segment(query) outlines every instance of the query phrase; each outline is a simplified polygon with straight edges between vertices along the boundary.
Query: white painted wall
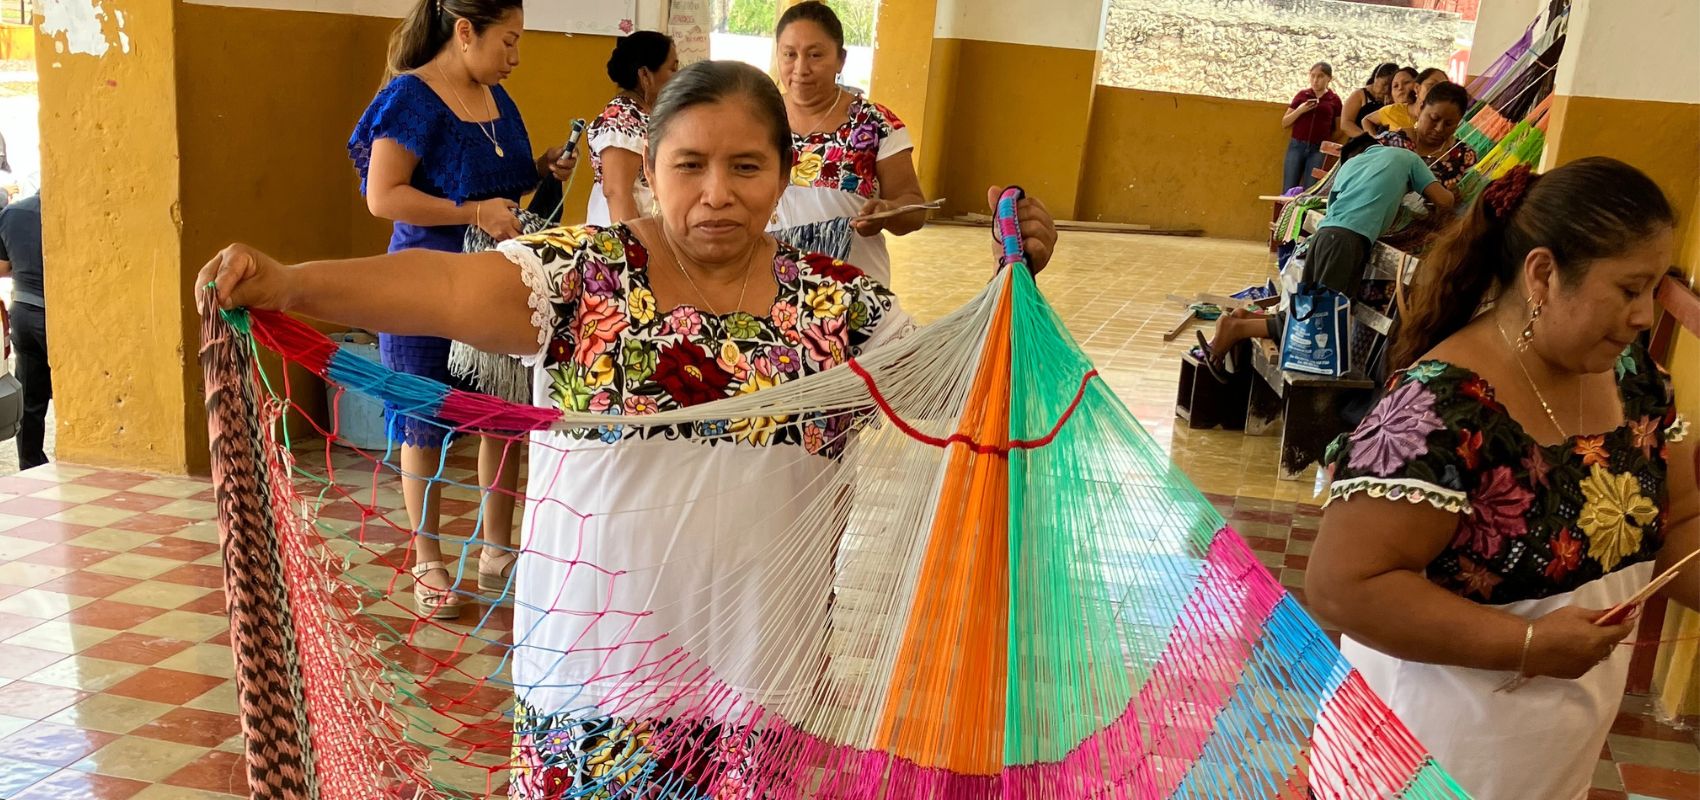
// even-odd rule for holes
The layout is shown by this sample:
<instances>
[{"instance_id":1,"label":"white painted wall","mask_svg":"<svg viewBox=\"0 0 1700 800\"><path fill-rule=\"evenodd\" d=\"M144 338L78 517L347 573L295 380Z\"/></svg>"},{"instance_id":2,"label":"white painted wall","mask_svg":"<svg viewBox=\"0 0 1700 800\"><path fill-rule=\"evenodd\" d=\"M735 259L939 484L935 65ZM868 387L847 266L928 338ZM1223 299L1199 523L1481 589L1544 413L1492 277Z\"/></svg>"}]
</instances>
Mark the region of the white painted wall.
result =
<instances>
[{"instance_id":1,"label":"white painted wall","mask_svg":"<svg viewBox=\"0 0 1700 800\"><path fill-rule=\"evenodd\" d=\"M1558 70L1556 91L1563 95L1700 104L1700 49L1695 48L1700 32L1700 0L1575 0L1569 26L1569 36Z\"/></svg>"},{"instance_id":2,"label":"white painted wall","mask_svg":"<svg viewBox=\"0 0 1700 800\"><path fill-rule=\"evenodd\" d=\"M184 0L193 4L283 10L305 11L400 18L414 5L415 0ZM665 0L637 0L637 17L634 24L640 29L660 29L664 23ZM528 16L544 21L551 18L544 7L551 0L543 0L537 9L528 9ZM535 26L528 19L528 26L540 29L554 29L550 27Z\"/></svg>"},{"instance_id":3,"label":"white painted wall","mask_svg":"<svg viewBox=\"0 0 1700 800\"><path fill-rule=\"evenodd\" d=\"M1471 55L1467 70L1470 75L1480 75L1522 35L1529 25L1547 6L1547 0L1483 0L1479 7L1471 48Z\"/></svg>"},{"instance_id":4,"label":"white painted wall","mask_svg":"<svg viewBox=\"0 0 1700 800\"><path fill-rule=\"evenodd\" d=\"M939 0L934 35L941 38L967 39L1073 49L1098 50L1107 0Z\"/></svg>"}]
</instances>

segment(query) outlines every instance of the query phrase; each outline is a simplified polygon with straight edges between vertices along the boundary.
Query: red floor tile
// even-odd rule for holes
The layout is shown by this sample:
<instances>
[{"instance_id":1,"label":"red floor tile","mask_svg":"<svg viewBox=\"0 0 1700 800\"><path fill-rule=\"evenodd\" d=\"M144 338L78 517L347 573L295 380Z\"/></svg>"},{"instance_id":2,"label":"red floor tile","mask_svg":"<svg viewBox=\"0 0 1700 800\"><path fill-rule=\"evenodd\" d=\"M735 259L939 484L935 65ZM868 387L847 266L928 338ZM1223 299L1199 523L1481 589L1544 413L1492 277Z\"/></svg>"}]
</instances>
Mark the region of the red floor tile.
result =
<instances>
[{"instance_id":1,"label":"red floor tile","mask_svg":"<svg viewBox=\"0 0 1700 800\"><path fill-rule=\"evenodd\" d=\"M28 676L67 657L65 654L25 647L0 643L0 678L16 679ZM0 708L0 713L6 713L5 708Z\"/></svg>"},{"instance_id":2,"label":"red floor tile","mask_svg":"<svg viewBox=\"0 0 1700 800\"><path fill-rule=\"evenodd\" d=\"M246 782L246 761L242 755L213 750L186 766L166 779L168 785L241 795L248 795L248 788Z\"/></svg>"},{"instance_id":3,"label":"red floor tile","mask_svg":"<svg viewBox=\"0 0 1700 800\"><path fill-rule=\"evenodd\" d=\"M54 566L62 566L80 570L116 555L112 551L74 546L69 544L59 543L18 559L23 562Z\"/></svg>"},{"instance_id":4,"label":"red floor tile","mask_svg":"<svg viewBox=\"0 0 1700 800\"><path fill-rule=\"evenodd\" d=\"M102 598L70 612L65 616L73 623L111 630L125 631L165 613L165 609L119 602Z\"/></svg>"},{"instance_id":5,"label":"red floor tile","mask_svg":"<svg viewBox=\"0 0 1700 800\"><path fill-rule=\"evenodd\" d=\"M215 502L217 498L217 492L213 489L209 488L192 496L190 499L202 502Z\"/></svg>"},{"instance_id":6,"label":"red floor tile","mask_svg":"<svg viewBox=\"0 0 1700 800\"><path fill-rule=\"evenodd\" d=\"M0 741L0 756L65 768L117 739L117 735L45 722L39 722Z\"/></svg>"},{"instance_id":7,"label":"red floor tile","mask_svg":"<svg viewBox=\"0 0 1700 800\"><path fill-rule=\"evenodd\" d=\"M17 476L0 479L0 492L22 495L27 495L53 488L59 484L55 482Z\"/></svg>"},{"instance_id":8,"label":"red floor tile","mask_svg":"<svg viewBox=\"0 0 1700 800\"><path fill-rule=\"evenodd\" d=\"M1286 540L1267 537L1253 536L1243 536L1250 548L1254 550L1278 554L1285 554Z\"/></svg>"},{"instance_id":9,"label":"red floor tile","mask_svg":"<svg viewBox=\"0 0 1700 800\"><path fill-rule=\"evenodd\" d=\"M135 548L130 552L156 557L188 562L196 560L217 551L218 544L174 537L170 535L163 535L156 539Z\"/></svg>"},{"instance_id":10,"label":"red floor tile","mask_svg":"<svg viewBox=\"0 0 1700 800\"><path fill-rule=\"evenodd\" d=\"M134 731L132 735L209 748L217 746L241 731L240 719L233 715L187 708L177 708Z\"/></svg>"},{"instance_id":11,"label":"red floor tile","mask_svg":"<svg viewBox=\"0 0 1700 800\"><path fill-rule=\"evenodd\" d=\"M151 666L192 646L192 642L169 638L147 636L126 631L85 649L82 654L90 657L135 664Z\"/></svg>"},{"instance_id":12,"label":"red floor tile","mask_svg":"<svg viewBox=\"0 0 1700 800\"><path fill-rule=\"evenodd\" d=\"M222 567L207 565L188 564L157 576L156 580L205 588L218 588L224 586L224 571Z\"/></svg>"},{"instance_id":13,"label":"red floor tile","mask_svg":"<svg viewBox=\"0 0 1700 800\"><path fill-rule=\"evenodd\" d=\"M1619 764L1618 769L1626 789L1629 793L1665 798L1691 798L1700 797L1700 772L1682 772L1654 767L1630 764Z\"/></svg>"},{"instance_id":14,"label":"red floor tile","mask_svg":"<svg viewBox=\"0 0 1700 800\"><path fill-rule=\"evenodd\" d=\"M1627 794L1622 791L1592 787L1585 800L1627 800Z\"/></svg>"},{"instance_id":15,"label":"red floor tile","mask_svg":"<svg viewBox=\"0 0 1700 800\"><path fill-rule=\"evenodd\" d=\"M104 693L174 705L181 705L224 683L224 679L215 677L159 668L149 668L111 687Z\"/></svg>"},{"instance_id":16,"label":"red floor tile","mask_svg":"<svg viewBox=\"0 0 1700 800\"><path fill-rule=\"evenodd\" d=\"M110 527L134 532L151 533L172 533L194 524L194 520L173 516L152 514L143 512L113 523Z\"/></svg>"},{"instance_id":17,"label":"red floor tile","mask_svg":"<svg viewBox=\"0 0 1700 800\"><path fill-rule=\"evenodd\" d=\"M54 714L88 697L89 693L76 690L33 683L26 681L16 681L0 687L0 707L8 715L22 718L38 720Z\"/></svg>"},{"instance_id":18,"label":"red floor tile","mask_svg":"<svg viewBox=\"0 0 1700 800\"><path fill-rule=\"evenodd\" d=\"M36 519L40 519L56 514L80 504L61 500L54 500L31 497L18 497L0 503L0 513Z\"/></svg>"},{"instance_id":19,"label":"red floor tile","mask_svg":"<svg viewBox=\"0 0 1700 800\"><path fill-rule=\"evenodd\" d=\"M1309 556L1294 554L1286 554L1283 562L1285 567L1295 569L1308 569L1308 564Z\"/></svg>"},{"instance_id":20,"label":"red floor tile","mask_svg":"<svg viewBox=\"0 0 1700 800\"><path fill-rule=\"evenodd\" d=\"M7 531L5 535L37 541L54 542L65 542L97 530L92 526L82 525L44 519L37 519Z\"/></svg>"},{"instance_id":21,"label":"red floor tile","mask_svg":"<svg viewBox=\"0 0 1700 800\"><path fill-rule=\"evenodd\" d=\"M128 800L147 788L147 784L139 781L71 770L65 770L55 774L14 796L13 800Z\"/></svg>"},{"instance_id":22,"label":"red floor tile","mask_svg":"<svg viewBox=\"0 0 1700 800\"><path fill-rule=\"evenodd\" d=\"M72 484L83 486L123 491L131 489L139 485L156 480L152 476L118 471L106 471L102 470L71 480Z\"/></svg>"},{"instance_id":23,"label":"red floor tile","mask_svg":"<svg viewBox=\"0 0 1700 800\"><path fill-rule=\"evenodd\" d=\"M227 612L226 598L222 591L214 591L182 606L178 610L194 613L217 614L223 614Z\"/></svg>"},{"instance_id":24,"label":"red floor tile","mask_svg":"<svg viewBox=\"0 0 1700 800\"><path fill-rule=\"evenodd\" d=\"M136 585L140 581L134 578L120 577L87 572L73 572L48 581L37 587L41 590L92 598L103 598L123 589Z\"/></svg>"}]
</instances>

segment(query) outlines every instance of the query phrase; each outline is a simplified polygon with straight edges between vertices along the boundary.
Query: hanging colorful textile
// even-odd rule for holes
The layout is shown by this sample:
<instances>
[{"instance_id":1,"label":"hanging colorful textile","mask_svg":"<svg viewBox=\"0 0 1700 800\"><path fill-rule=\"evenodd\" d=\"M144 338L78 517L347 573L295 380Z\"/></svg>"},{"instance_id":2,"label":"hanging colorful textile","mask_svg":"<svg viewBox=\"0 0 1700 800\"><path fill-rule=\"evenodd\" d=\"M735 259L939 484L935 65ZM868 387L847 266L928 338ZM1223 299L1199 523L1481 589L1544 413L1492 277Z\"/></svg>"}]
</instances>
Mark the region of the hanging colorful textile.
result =
<instances>
[{"instance_id":1,"label":"hanging colorful textile","mask_svg":"<svg viewBox=\"0 0 1700 800\"><path fill-rule=\"evenodd\" d=\"M385 370L339 350L314 329L275 312L207 312L203 352L251 789L257 799L485 798L504 789L519 797L900 800L1131 798L1451 799L1465 797L1103 382L1036 288L1020 253L1013 192L997 208L1001 272L965 307L836 367L763 389L760 364L782 369L786 343L761 352L746 378L759 390L656 413L598 413L518 405ZM531 461L512 607L473 604L455 621L429 620L392 600L410 557L393 453L359 452L290 436L280 419L316 390L258 370L257 347L274 351L346 392L378 397L429 423L529 439ZM442 551L451 559L478 539L477 495L465 458L450 450L432 481L443 495ZM696 471L692 460L728 458L797 435L766 471ZM620 354L634 369L729 370L707 355L668 356L657 366L635 348ZM608 508L599 493L627 476L654 488L651 503ZM619 540L666 535L653 563L608 562ZM616 459L647 447L680 448L649 472L624 476ZM683 517L660 532L622 520L663 520L670 507ZM770 532L756 548L736 545L750 525ZM685 591L706 570L719 577L698 596ZM562 581L526 586L536 570L561 574Z\"/></svg>"}]
</instances>

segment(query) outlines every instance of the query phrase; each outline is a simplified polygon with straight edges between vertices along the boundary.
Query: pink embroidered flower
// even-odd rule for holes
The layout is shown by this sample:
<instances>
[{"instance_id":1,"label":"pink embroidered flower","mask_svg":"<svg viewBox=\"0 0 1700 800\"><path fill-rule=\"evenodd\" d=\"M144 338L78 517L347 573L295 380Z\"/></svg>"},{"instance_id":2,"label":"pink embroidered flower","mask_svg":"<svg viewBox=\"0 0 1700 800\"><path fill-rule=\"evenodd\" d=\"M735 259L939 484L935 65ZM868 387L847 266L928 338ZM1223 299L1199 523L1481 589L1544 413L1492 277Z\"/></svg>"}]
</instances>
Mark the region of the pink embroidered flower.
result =
<instances>
[{"instance_id":1,"label":"pink embroidered flower","mask_svg":"<svg viewBox=\"0 0 1700 800\"><path fill-rule=\"evenodd\" d=\"M788 302L778 302L772 308L770 314L771 319L775 326L784 331L790 331L796 327L798 320L798 309L795 305ZM792 268L795 269L795 263Z\"/></svg>"},{"instance_id":2,"label":"pink embroidered flower","mask_svg":"<svg viewBox=\"0 0 1700 800\"><path fill-rule=\"evenodd\" d=\"M1443 427L1444 423L1434 411L1434 395L1418 382L1407 382L1379 402L1350 437L1353 446L1348 465L1354 470L1381 477L1392 475L1412 460L1428 453L1427 436Z\"/></svg>"},{"instance_id":3,"label":"pink embroidered flower","mask_svg":"<svg viewBox=\"0 0 1700 800\"><path fill-rule=\"evenodd\" d=\"M603 391L595 394L591 397L589 405L589 410L594 413L605 413L614 403L614 393L610 391Z\"/></svg>"},{"instance_id":4,"label":"pink embroidered flower","mask_svg":"<svg viewBox=\"0 0 1700 800\"><path fill-rule=\"evenodd\" d=\"M623 404L626 415L633 416L646 415L656 413L660 407L653 397L639 395L626 397Z\"/></svg>"},{"instance_id":5,"label":"pink embroidered flower","mask_svg":"<svg viewBox=\"0 0 1700 800\"><path fill-rule=\"evenodd\" d=\"M823 368L835 366L847 360L848 344L845 320L842 316L823 319L806 329L803 334L809 358L815 363Z\"/></svg>"},{"instance_id":6,"label":"pink embroidered flower","mask_svg":"<svg viewBox=\"0 0 1700 800\"><path fill-rule=\"evenodd\" d=\"M1534 500L1534 494L1517 482L1511 469L1500 465L1488 471L1471 494L1473 513L1461 520L1454 542L1455 546L1463 547L1484 558L1490 559L1499 555L1507 539L1523 537L1527 532L1527 521L1525 515Z\"/></svg>"},{"instance_id":7,"label":"pink embroidered flower","mask_svg":"<svg viewBox=\"0 0 1700 800\"><path fill-rule=\"evenodd\" d=\"M823 424L809 424L803 428L803 440L806 452L817 455L825 445L825 429Z\"/></svg>"},{"instance_id":8,"label":"pink embroidered flower","mask_svg":"<svg viewBox=\"0 0 1700 800\"><path fill-rule=\"evenodd\" d=\"M696 309L684 306L679 306L670 311L663 329L663 333L673 333L689 338L695 337L700 334L703 325L701 315Z\"/></svg>"},{"instance_id":9,"label":"pink embroidered flower","mask_svg":"<svg viewBox=\"0 0 1700 800\"><path fill-rule=\"evenodd\" d=\"M627 329L629 322L614 302L609 298L591 295L584 297L579 305L579 312L574 324L574 330L578 337L574 354L576 364L587 368Z\"/></svg>"}]
</instances>

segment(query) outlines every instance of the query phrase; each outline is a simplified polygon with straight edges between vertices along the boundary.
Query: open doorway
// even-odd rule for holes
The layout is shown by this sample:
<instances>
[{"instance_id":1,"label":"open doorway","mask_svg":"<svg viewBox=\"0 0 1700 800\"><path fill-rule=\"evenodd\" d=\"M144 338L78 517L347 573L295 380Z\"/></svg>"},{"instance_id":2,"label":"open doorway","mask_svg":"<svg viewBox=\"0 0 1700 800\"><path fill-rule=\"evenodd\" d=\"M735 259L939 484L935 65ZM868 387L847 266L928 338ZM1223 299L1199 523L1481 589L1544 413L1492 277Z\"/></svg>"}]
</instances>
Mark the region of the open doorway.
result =
<instances>
[{"instance_id":1,"label":"open doorway","mask_svg":"<svg viewBox=\"0 0 1700 800\"><path fill-rule=\"evenodd\" d=\"M0 188L4 188L10 198L32 195L40 185L39 108L33 22L34 0L0 0L0 155Z\"/></svg>"},{"instance_id":2,"label":"open doorway","mask_svg":"<svg viewBox=\"0 0 1700 800\"><path fill-rule=\"evenodd\" d=\"M780 0L712 0L714 25L710 46L711 58L742 61L768 72L773 66L773 31L780 12ZM827 0L827 4L839 17L844 27L848 54L841 84L865 94L871 82L874 32L878 0Z\"/></svg>"}]
</instances>

